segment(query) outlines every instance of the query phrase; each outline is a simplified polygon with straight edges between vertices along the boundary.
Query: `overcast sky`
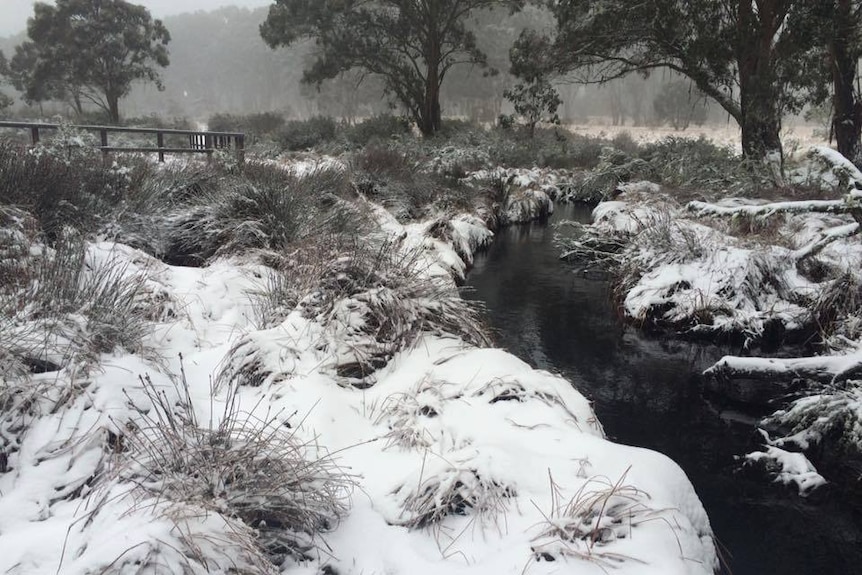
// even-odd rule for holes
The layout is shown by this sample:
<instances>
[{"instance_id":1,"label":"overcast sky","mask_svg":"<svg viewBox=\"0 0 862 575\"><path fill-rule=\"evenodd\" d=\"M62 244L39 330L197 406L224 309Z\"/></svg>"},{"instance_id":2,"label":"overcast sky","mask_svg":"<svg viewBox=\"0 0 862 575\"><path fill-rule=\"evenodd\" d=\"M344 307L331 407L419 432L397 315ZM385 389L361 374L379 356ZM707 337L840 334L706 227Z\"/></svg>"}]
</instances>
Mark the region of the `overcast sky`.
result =
<instances>
[{"instance_id":1,"label":"overcast sky","mask_svg":"<svg viewBox=\"0 0 862 575\"><path fill-rule=\"evenodd\" d=\"M160 18L170 15L201 10L210 10L229 5L248 7L257 7L272 4L272 0L130 0L134 3L146 6L155 17ZM0 0L0 36L8 36L25 30L27 18L32 15L34 0Z\"/></svg>"}]
</instances>

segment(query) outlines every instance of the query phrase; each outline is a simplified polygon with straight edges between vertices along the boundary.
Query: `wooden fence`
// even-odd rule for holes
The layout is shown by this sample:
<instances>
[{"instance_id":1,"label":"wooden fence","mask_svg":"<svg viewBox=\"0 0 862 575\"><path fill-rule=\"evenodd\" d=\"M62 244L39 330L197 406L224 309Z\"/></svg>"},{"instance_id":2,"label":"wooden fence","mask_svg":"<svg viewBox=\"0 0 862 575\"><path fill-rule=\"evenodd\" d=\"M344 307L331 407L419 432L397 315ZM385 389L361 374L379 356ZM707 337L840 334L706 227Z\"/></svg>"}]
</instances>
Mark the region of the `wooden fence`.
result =
<instances>
[{"instance_id":1,"label":"wooden fence","mask_svg":"<svg viewBox=\"0 0 862 575\"><path fill-rule=\"evenodd\" d=\"M106 156L111 153L157 153L160 162L164 162L166 154L187 154L204 153L209 159L216 150L233 150L239 162L244 161L245 134L230 132L194 131L172 129L77 125L72 125L68 128L99 134L100 142L97 147ZM29 132L32 145L39 144L44 131L55 131L62 127L58 124L0 121L0 128L24 130ZM113 134L155 135L155 146L111 145L108 138ZM171 144L166 146L166 137L170 138Z\"/></svg>"}]
</instances>

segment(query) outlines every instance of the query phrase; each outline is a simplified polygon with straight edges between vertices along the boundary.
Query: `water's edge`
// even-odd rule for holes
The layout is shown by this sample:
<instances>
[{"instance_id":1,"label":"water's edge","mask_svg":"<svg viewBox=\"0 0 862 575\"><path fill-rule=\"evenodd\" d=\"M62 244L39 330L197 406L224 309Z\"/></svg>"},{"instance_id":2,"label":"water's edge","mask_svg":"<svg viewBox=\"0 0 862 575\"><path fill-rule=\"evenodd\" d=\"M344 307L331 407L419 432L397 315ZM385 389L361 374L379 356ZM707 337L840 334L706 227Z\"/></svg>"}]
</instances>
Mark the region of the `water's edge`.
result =
<instances>
[{"instance_id":1,"label":"water's edge","mask_svg":"<svg viewBox=\"0 0 862 575\"><path fill-rule=\"evenodd\" d=\"M488 251L478 254L462 291L465 298L483 302L498 345L536 367L562 374L594 403L595 410L609 437L618 442L657 450L673 458L687 472L710 517L715 533L723 546L728 568L734 575L776 573L844 574L857 572L862 562L862 511L843 505L840 495L829 489L807 499L739 472L735 457L758 446L754 414L744 413L710 399L703 392L699 373L722 356L738 350L723 346L649 338L619 321L609 299L607 282L587 278L560 261L553 243L553 222L567 219L589 222L589 207L562 205L547 224L538 223L501 229Z\"/></svg>"}]
</instances>

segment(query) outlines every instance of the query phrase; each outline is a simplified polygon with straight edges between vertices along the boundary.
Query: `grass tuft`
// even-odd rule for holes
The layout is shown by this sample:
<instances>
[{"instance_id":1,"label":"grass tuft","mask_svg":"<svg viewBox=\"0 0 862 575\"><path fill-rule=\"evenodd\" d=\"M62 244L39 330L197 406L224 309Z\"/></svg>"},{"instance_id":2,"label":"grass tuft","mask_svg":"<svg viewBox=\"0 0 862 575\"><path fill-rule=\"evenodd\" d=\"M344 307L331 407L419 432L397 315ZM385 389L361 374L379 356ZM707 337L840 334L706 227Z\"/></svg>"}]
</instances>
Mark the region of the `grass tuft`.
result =
<instances>
[{"instance_id":1,"label":"grass tuft","mask_svg":"<svg viewBox=\"0 0 862 575\"><path fill-rule=\"evenodd\" d=\"M560 486L549 476L552 502L550 512L544 515L541 532L533 538L533 554L537 560L553 561L559 558L572 557L594 562L602 568L615 567L632 558L601 549L618 539L630 538L637 526L645 522L662 518L662 511L648 507L649 494L625 482L629 468L615 481L600 476L589 478L567 502L564 498Z\"/></svg>"},{"instance_id":2,"label":"grass tuft","mask_svg":"<svg viewBox=\"0 0 862 575\"><path fill-rule=\"evenodd\" d=\"M169 508L179 513L168 516L175 523L187 519L189 513L216 513L230 520L240 520L253 534L254 549L249 554L264 557L279 566L288 558L303 560L327 549L319 535L333 529L347 512L353 481L339 467L331 456L321 453L315 442L300 440L276 415L261 419L240 410L236 388L228 391L223 413L213 415L210 422L199 422L183 371L178 399L172 401L166 391L157 388L147 376L141 381L151 406L138 409L139 418L124 439L125 448L117 474L119 479L136 485L140 496L179 504Z\"/></svg>"}]
</instances>

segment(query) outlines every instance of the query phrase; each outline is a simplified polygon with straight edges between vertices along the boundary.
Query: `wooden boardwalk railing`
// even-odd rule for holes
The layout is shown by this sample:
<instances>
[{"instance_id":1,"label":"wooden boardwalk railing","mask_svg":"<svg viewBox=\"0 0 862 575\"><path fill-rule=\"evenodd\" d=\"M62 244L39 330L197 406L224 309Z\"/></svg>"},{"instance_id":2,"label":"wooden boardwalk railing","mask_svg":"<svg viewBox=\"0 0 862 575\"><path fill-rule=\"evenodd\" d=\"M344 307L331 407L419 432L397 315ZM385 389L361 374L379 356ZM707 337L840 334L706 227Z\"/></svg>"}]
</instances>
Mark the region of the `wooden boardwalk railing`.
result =
<instances>
[{"instance_id":1,"label":"wooden boardwalk railing","mask_svg":"<svg viewBox=\"0 0 862 575\"><path fill-rule=\"evenodd\" d=\"M209 158L217 150L234 150L239 162L244 161L244 152L245 134L229 132L194 131L173 129L78 125L70 125L69 128L99 134L101 144L97 146L106 156L110 153L157 153L160 162L164 162L166 154L205 153ZM55 131L62 127L58 124L0 121L0 128L16 129L29 131L31 144L38 144L44 131ZM109 145L109 134L155 135L155 146L125 146ZM179 140L189 145L174 144L165 146L165 136L169 136L175 141Z\"/></svg>"}]
</instances>

